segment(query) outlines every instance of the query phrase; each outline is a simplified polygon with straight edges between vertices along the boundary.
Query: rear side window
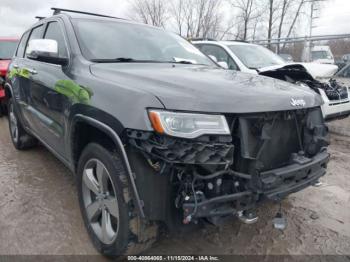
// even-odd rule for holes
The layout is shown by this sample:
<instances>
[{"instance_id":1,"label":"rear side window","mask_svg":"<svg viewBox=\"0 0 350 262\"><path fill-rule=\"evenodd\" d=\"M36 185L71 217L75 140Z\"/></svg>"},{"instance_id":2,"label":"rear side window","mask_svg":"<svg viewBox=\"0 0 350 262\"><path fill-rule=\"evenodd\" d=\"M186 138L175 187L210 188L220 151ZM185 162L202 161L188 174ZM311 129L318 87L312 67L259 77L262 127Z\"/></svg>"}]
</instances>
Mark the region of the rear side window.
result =
<instances>
[{"instance_id":1,"label":"rear side window","mask_svg":"<svg viewBox=\"0 0 350 262\"><path fill-rule=\"evenodd\" d=\"M63 32L58 22L50 22L48 25L44 38L47 39L56 40L58 44L59 57L64 57L64 58L68 57L67 49L66 44L64 38Z\"/></svg>"},{"instance_id":2,"label":"rear side window","mask_svg":"<svg viewBox=\"0 0 350 262\"><path fill-rule=\"evenodd\" d=\"M30 40L41 39L42 39L43 35L43 30L44 26L42 25L39 26L35 28L31 31L31 34L27 43L27 47L25 48L27 48L30 41Z\"/></svg>"},{"instance_id":3,"label":"rear side window","mask_svg":"<svg viewBox=\"0 0 350 262\"><path fill-rule=\"evenodd\" d=\"M24 54L27 42L29 36L29 32L26 32L22 37L16 53L16 56L22 58L24 57Z\"/></svg>"}]
</instances>

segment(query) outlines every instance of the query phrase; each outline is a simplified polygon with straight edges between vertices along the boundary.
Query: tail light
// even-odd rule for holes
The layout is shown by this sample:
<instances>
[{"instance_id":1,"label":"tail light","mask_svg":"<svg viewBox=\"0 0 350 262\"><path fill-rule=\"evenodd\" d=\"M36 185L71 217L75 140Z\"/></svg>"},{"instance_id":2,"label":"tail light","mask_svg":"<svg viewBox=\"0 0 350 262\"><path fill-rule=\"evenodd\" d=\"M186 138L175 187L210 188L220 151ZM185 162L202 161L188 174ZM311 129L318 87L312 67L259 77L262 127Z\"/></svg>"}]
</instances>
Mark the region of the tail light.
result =
<instances>
[{"instance_id":1,"label":"tail light","mask_svg":"<svg viewBox=\"0 0 350 262\"><path fill-rule=\"evenodd\" d=\"M10 60L4 60L0 61L0 76L1 76L5 78L7 73L10 62Z\"/></svg>"},{"instance_id":2,"label":"tail light","mask_svg":"<svg viewBox=\"0 0 350 262\"><path fill-rule=\"evenodd\" d=\"M3 87L3 85L5 81L6 76L10 62L10 60L3 60L1 61L0 62L0 100L5 97L5 91Z\"/></svg>"}]
</instances>

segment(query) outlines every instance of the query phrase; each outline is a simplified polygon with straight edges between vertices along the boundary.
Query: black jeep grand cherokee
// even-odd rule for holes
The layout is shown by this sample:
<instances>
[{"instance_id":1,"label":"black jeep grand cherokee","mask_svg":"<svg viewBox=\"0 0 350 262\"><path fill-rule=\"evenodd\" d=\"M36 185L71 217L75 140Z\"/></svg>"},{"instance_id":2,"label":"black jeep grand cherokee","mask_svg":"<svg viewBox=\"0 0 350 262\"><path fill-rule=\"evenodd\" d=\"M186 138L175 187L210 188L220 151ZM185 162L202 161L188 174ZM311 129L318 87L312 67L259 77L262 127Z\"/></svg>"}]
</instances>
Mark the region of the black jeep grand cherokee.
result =
<instances>
[{"instance_id":1,"label":"black jeep grand cherokee","mask_svg":"<svg viewBox=\"0 0 350 262\"><path fill-rule=\"evenodd\" d=\"M329 155L327 151L327 130L320 111L321 99L312 90L269 78L222 70L181 37L157 28L124 20L93 15L72 14L56 9L54 16L41 20L23 35L11 65L6 84L12 142L17 149L27 149L40 141L76 174L81 211L87 229L96 248L103 254L111 256L140 253L156 240L158 225L162 222L171 227L203 220L216 224L223 218L240 214L241 218L264 200L279 201L287 195L314 184L325 174Z\"/></svg>"}]
</instances>

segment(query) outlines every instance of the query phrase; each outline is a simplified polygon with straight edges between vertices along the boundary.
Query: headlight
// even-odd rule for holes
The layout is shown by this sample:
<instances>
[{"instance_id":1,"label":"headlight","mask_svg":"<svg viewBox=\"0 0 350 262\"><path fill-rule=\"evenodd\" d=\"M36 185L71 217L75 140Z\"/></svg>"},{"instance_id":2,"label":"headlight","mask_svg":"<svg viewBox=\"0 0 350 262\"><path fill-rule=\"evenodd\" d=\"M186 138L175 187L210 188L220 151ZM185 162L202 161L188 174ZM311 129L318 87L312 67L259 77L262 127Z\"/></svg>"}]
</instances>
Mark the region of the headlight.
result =
<instances>
[{"instance_id":1,"label":"headlight","mask_svg":"<svg viewBox=\"0 0 350 262\"><path fill-rule=\"evenodd\" d=\"M159 133L177 137L190 138L195 138L204 135L216 134L219 135L229 135L230 131L225 117L221 115L211 115L199 114L185 113L173 112L157 110L150 110L149 115L153 128Z\"/></svg>"}]
</instances>

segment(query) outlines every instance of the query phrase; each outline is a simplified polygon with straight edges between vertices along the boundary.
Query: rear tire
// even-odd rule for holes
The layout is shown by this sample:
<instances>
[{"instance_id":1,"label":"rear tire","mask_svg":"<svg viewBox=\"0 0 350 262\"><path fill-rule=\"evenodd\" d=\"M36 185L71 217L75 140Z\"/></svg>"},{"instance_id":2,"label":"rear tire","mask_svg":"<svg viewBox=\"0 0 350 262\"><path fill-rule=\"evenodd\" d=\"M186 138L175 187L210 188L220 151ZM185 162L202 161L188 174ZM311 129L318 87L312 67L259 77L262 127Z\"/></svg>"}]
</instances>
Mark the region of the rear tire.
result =
<instances>
[{"instance_id":1,"label":"rear tire","mask_svg":"<svg viewBox=\"0 0 350 262\"><path fill-rule=\"evenodd\" d=\"M3 103L5 102L0 102L0 117L7 115L7 108L5 104Z\"/></svg>"},{"instance_id":2,"label":"rear tire","mask_svg":"<svg viewBox=\"0 0 350 262\"><path fill-rule=\"evenodd\" d=\"M112 257L138 254L147 249L154 243L157 237L158 226L155 224L147 224L141 220L137 213L132 197L132 192L129 186L128 176L123 163L118 153L110 151L100 145L95 143L91 143L86 146L82 153L78 164L77 177L78 194L81 211L84 222L90 237L96 249L103 255Z\"/></svg>"},{"instance_id":3,"label":"rear tire","mask_svg":"<svg viewBox=\"0 0 350 262\"><path fill-rule=\"evenodd\" d=\"M0 101L0 117L5 116L7 113L6 107L3 101Z\"/></svg>"},{"instance_id":4,"label":"rear tire","mask_svg":"<svg viewBox=\"0 0 350 262\"><path fill-rule=\"evenodd\" d=\"M37 139L27 133L24 129L19 119L13 103L13 99L11 98L8 102L9 122L9 126L10 134L12 142L16 149L20 150L24 150L29 149L37 145L38 142Z\"/></svg>"}]
</instances>

